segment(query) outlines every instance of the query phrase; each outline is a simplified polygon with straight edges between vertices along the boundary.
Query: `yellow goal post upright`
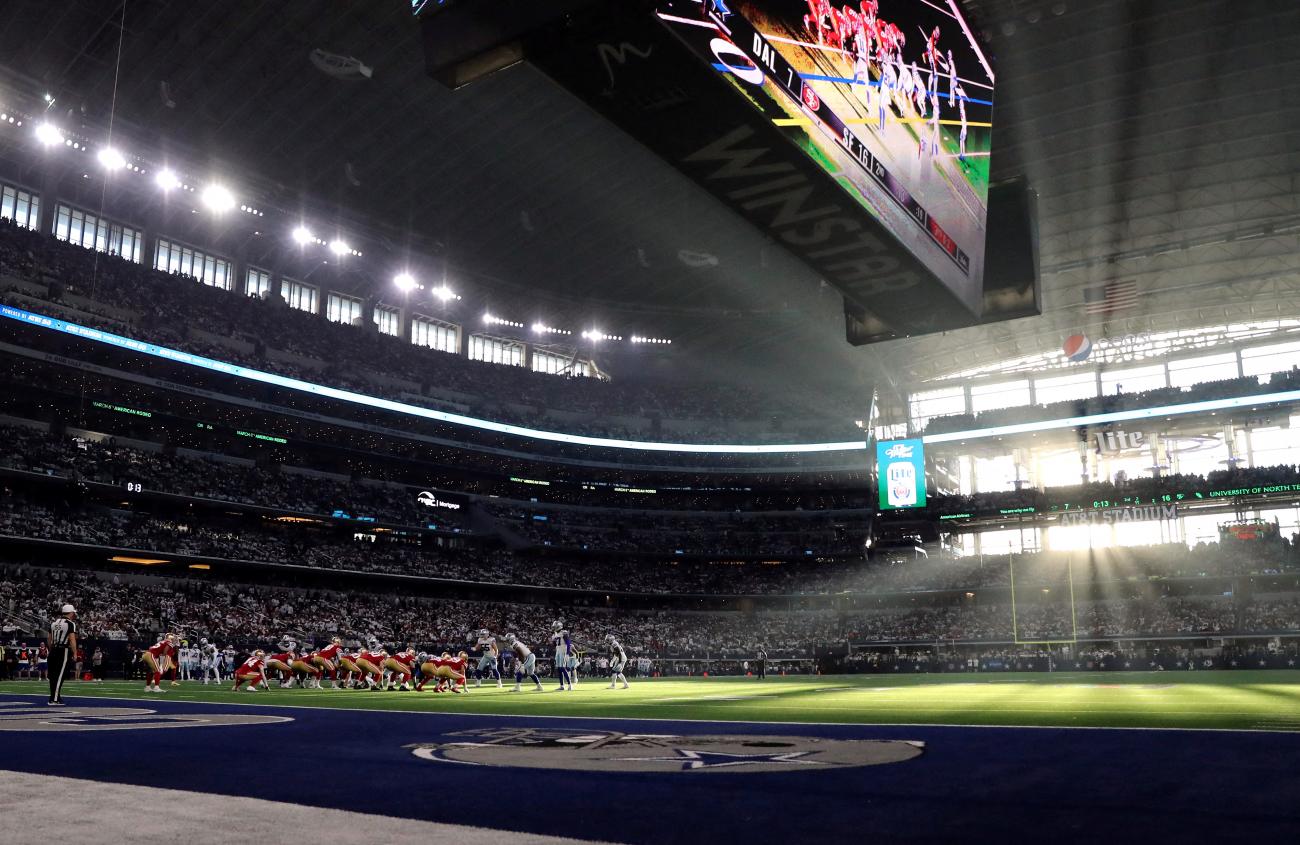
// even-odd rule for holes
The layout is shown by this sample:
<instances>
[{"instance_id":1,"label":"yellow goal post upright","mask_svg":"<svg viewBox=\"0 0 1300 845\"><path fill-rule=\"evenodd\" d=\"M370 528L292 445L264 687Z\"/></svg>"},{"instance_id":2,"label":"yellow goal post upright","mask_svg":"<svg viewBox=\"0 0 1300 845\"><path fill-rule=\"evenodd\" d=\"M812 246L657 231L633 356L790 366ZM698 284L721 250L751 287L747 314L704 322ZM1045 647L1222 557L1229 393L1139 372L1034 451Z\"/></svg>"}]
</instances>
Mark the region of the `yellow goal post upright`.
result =
<instances>
[{"instance_id":1,"label":"yellow goal post upright","mask_svg":"<svg viewBox=\"0 0 1300 845\"><path fill-rule=\"evenodd\" d=\"M1013 628L1013 640L1016 645L1065 645L1076 646L1078 642L1077 615L1072 565L1073 554L1067 555L1067 581L1069 589L1069 597L1071 624L1071 637L1067 639L1022 639L1019 632L1014 559L1014 555L1008 553L1008 564L1010 579L1011 604Z\"/></svg>"}]
</instances>

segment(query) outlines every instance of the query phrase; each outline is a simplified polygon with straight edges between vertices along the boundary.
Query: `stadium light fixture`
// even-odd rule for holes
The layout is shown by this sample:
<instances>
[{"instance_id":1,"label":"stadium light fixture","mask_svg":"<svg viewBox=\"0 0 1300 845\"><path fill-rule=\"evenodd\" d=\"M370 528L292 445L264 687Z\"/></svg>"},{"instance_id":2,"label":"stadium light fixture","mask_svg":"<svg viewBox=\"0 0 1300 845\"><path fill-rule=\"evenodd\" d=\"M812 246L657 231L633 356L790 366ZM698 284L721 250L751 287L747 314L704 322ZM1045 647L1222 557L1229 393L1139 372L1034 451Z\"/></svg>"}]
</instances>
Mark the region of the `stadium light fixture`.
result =
<instances>
[{"instance_id":1,"label":"stadium light fixture","mask_svg":"<svg viewBox=\"0 0 1300 845\"><path fill-rule=\"evenodd\" d=\"M46 147L64 143L65 141L63 134L58 128L47 122L44 122L37 125L34 130L37 140Z\"/></svg>"},{"instance_id":2,"label":"stadium light fixture","mask_svg":"<svg viewBox=\"0 0 1300 845\"><path fill-rule=\"evenodd\" d=\"M305 246L315 241L315 237L309 229L303 225L299 225L293 230L292 234L293 240L301 246Z\"/></svg>"},{"instance_id":3,"label":"stadium light fixture","mask_svg":"<svg viewBox=\"0 0 1300 845\"><path fill-rule=\"evenodd\" d=\"M122 153L114 148L110 147L103 147L97 154L97 159L104 168L109 171L116 171L124 168L128 165L126 159Z\"/></svg>"},{"instance_id":4,"label":"stadium light fixture","mask_svg":"<svg viewBox=\"0 0 1300 845\"><path fill-rule=\"evenodd\" d=\"M155 174L155 182L158 187L165 192L170 191L181 186L181 181L174 171L168 168L164 168Z\"/></svg>"},{"instance_id":5,"label":"stadium light fixture","mask_svg":"<svg viewBox=\"0 0 1300 845\"><path fill-rule=\"evenodd\" d=\"M514 321L494 316L489 312L485 312L483 319L484 323L490 325L499 325L522 329L525 328L524 324Z\"/></svg>"},{"instance_id":6,"label":"stadium light fixture","mask_svg":"<svg viewBox=\"0 0 1300 845\"><path fill-rule=\"evenodd\" d=\"M397 288L403 292L409 292L417 287L417 283L413 275L408 272L400 272L394 278L394 283Z\"/></svg>"},{"instance_id":7,"label":"stadium light fixture","mask_svg":"<svg viewBox=\"0 0 1300 845\"><path fill-rule=\"evenodd\" d=\"M234 208L236 204L235 198L230 190L219 184L214 184L207 185L203 190L201 196L202 202L207 208L215 213L220 214L227 212Z\"/></svg>"},{"instance_id":8,"label":"stadium light fixture","mask_svg":"<svg viewBox=\"0 0 1300 845\"><path fill-rule=\"evenodd\" d=\"M460 300L461 296L453 292L447 285L444 284L434 289L430 292L444 303L453 300Z\"/></svg>"},{"instance_id":9,"label":"stadium light fixture","mask_svg":"<svg viewBox=\"0 0 1300 845\"><path fill-rule=\"evenodd\" d=\"M341 257L342 256L348 254L353 250L341 239L336 239L330 242L329 247L334 254Z\"/></svg>"}]
</instances>

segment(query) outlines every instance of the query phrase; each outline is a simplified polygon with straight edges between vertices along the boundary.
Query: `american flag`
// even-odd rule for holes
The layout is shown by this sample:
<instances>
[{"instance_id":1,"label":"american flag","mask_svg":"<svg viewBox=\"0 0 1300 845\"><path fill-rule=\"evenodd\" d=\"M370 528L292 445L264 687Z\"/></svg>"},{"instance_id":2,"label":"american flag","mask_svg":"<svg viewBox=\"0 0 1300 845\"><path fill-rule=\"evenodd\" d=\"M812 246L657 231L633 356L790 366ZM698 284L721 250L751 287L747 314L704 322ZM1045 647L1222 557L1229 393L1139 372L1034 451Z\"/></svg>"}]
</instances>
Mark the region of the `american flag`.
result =
<instances>
[{"instance_id":1,"label":"american flag","mask_svg":"<svg viewBox=\"0 0 1300 845\"><path fill-rule=\"evenodd\" d=\"M1083 289L1083 301L1085 313L1090 315L1109 314L1136 306L1139 296L1136 281L1113 281L1105 284L1090 287Z\"/></svg>"}]
</instances>

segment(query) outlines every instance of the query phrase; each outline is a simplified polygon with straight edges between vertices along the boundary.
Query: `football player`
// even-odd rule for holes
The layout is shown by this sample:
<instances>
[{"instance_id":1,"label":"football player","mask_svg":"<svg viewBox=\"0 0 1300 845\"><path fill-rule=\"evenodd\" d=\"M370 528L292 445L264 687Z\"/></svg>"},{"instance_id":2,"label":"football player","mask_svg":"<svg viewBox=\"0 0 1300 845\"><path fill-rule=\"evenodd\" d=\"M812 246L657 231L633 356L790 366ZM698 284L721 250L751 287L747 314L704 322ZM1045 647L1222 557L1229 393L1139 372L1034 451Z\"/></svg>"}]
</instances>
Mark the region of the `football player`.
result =
<instances>
[{"instance_id":1,"label":"football player","mask_svg":"<svg viewBox=\"0 0 1300 845\"><path fill-rule=\"evenodd\" d=\"M290 688L293 683L293 662L297 660L296 645L292 640L284 640L279 645L279 651L266 657L265 664L266 673L268 677L272 672L279 672L281 688Z\"/></svg>"},{"instance_id":2,"label":"football player","mask_svg":"<svg viewBox=\"0 0 1300 845\"><path fill-rule=\"evenodd\" d=\"M486 629L481 629L479 633L476 645L481 651L476 673L477 675L476 686L480 686L484 677L489 674L496 679L498 689L503 686L500 664L500 654L495 637Z\"/></svg>"},{"instance_id":3,"label":"football player","mask_svg":"<svg viewBox=\"0 0 1300 845\"><path fill-rule=\"evenodd\" d=\"M331 639L330 644L310 655L310 662L318 670L317 683L318 688L320 679L324 674L328 673L331 679L333 689L338 689L338 671L340 663L340 658L343 653L341 637L336 636Z\"/></svg>"},{"instance_id":4,"label":"football player","mask_svg":"<svg viewBox=\"0 0 1300 845\"><path fill-rule=\"evenodd\" d=\"M294 673L294 680L300 680L303 688L319 688L320 684L321 670L311 661L315 653L310 651L309 646L304 648L303 652L289 663Z\"/></svg>"},{"instance_id":5,"label":"football player","mask_svg":"<svg viewBox=\"0 0 1300 845\"><path fill-rule=\"evenodd\" d=\"M176 638L174 634L166 634L153 646L141 652L141 662L146 666L146 692L163 692L160 683L163 675L170 665L170 656L176 652Z\"/></svg>"},{"instance_id":6,"label":"football player","mask_svg":"<svg viewBox=\"0 0 1300 845\"><path fill-rule=\"evenodd\" d=\"M395 680L394 688L399 691L410 691L418 655L413 647L409 647L404 650L389 656L383 660L381 666L391 674L384 681L382 687L386 690L390 688L390 680Z\"/></svg>"},{"instance_id":7,"label":"football player","mask_svg":"<svg viewBox=\"0 0 1300 845\"><path fill-rule=\"evenodd\" d=\"M365 672L360 668L356 662L359 656L359 651L353 652L341 651L338 656L338 660L339 668L347 672L345 679L345 685L350 687L360 683L361 679L365 677Z\"/></svg>"},{"instance_id":8,"label":"football player","mask_svg":"<svg viewBox=\"0 0 1300 845\"><path fill-rule=\"evenodd\" d=\"M367 646L358 653L355 663L360 672L362 679L371 691L380 690L379 684L382 680L384 675L383 663L388 658L388 654L375 637L370 637L367 642Z\"/></svg>"},{"instance_id":9,"label":"football player","mask_svg":"<svg viewBox=\"0 0 1300 845\"><path fill-rule=\"evenodd\" d=\"M265 667L265 651L258 649L234 672L234 685L231 691L238 691L243 682L248 682L247 691L256 692L259 684L266 686Z\"/></svg>"},{"instance_id":10,"label":"football player","mask_svg":"<svg viewBox=\"0 0 1300 845\"><path fill-rule=\"evenodd\" d=\"M572 652L572 644L568 633L562 621L557 620L552 623L552 640L554 648L554 665L560 680L560 685L555 691L572 690L570 663L570 656Z\"/></svg>"},{"instance_id":11,"label":"football player","mask_svg":"<svg viewBox=\"0 0 1300 845\"><path fill-rule=\"evenodd\" d=\"M222 679L221 670L221 655L219 649L214 643L210 643L205 637L200 639L201 669L204 685L208 684L210 678L220 684Z\"/></svg>"},{"instance_id":12,"label":"football player","mask_svg":"<svg viewBox=\"0 0 1300 845\"><path fill-rule=\"evenodd\" d=\"M507 646L514 655L514 663L516 682L513 691L520 692L523 679L528 676L534 683L536 691L542 691L543 687L539 678L536 673L536 658L529 647L518 639L513 633L506 634L505 641Z\"/></svg>"},{"instance_id":13,"label":"football player","mask_svg":"<svg viewBox=\"0 0 1300 845\"><path fill-rule=\"evenodd\" d=\"M616 688L616 684L621 681L623 690L630 686L623 672L627 663L627 654L612 632L605 636L605 641L608 652L611 682L608 688L612 689Z\"/></svg>"}]
</instances>

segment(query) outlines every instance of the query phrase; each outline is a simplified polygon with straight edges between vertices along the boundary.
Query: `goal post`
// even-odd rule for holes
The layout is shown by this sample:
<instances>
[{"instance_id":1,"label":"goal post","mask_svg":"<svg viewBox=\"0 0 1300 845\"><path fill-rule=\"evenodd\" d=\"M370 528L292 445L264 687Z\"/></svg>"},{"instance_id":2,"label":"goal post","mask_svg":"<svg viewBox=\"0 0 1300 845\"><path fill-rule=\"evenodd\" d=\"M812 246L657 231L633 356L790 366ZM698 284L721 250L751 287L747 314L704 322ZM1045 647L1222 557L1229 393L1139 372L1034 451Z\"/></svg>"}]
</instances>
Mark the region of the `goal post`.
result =
<instances>
[{"instance_id":1,"label":"goal post","mask_svg":"<svg viewBox=\"0 0 1300 845\"><path fill-rule=\"evenodd\" d=\"M1017 601L1017 591L1014 555L1008 554L1008 563L1010 583L1011 610L1013 630L1013 640L1016 645L1078 645L1077 610L1072 565L1073 555L1066 557L1066 573L1070 618L1070 638L1022 638L1020 630L1020 608Z\"/></svg>"}]
</instances>

